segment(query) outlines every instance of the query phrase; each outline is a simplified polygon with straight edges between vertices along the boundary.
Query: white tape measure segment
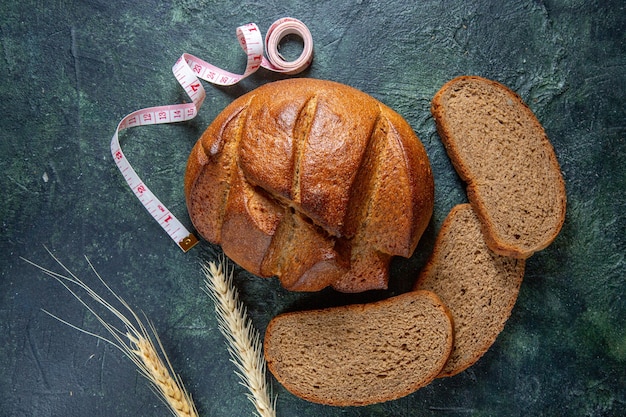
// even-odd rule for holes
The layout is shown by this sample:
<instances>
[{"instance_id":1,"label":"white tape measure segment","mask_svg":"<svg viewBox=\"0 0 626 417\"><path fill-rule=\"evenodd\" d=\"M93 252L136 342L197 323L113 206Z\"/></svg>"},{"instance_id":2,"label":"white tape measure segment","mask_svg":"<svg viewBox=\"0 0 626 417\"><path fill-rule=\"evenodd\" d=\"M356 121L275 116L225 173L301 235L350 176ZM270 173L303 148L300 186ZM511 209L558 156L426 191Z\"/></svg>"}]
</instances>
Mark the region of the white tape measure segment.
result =
<instances>
[{"instance_id":1,"label":"white tape measure segment","mask_svg":"<svg viewBox=\"0 0 626 417\"><path fill-rule=\"evenodd\" d=\"M307 27L299 20L287 17L274 22L268 30L265 42L268 58L263 55L263 39L257 26L253 23L238 27L236 31L238 40L247 56L247 64L243 75L235 74L216 67L192 55L185 53L177 60L172 69L174 75L193 103L168 105L141 109L127 115L118 124L111 141L111 153L116 164L131 190L151 215L185 253L199 241L166 207L150 190L132 167L121 148L119 140L119 132L131 127L187 121L196 116L206 96L206 92L199 79L223 86L233 85L255 72L261 67L277 72L288 74L297 74L307 68L312 61L313 49L312 37ZM295 34L302 38L304 45L301 55L294 61L289 62L284 60L277 50L280 42L286 35Z\"/></svg>"}]
</instances>

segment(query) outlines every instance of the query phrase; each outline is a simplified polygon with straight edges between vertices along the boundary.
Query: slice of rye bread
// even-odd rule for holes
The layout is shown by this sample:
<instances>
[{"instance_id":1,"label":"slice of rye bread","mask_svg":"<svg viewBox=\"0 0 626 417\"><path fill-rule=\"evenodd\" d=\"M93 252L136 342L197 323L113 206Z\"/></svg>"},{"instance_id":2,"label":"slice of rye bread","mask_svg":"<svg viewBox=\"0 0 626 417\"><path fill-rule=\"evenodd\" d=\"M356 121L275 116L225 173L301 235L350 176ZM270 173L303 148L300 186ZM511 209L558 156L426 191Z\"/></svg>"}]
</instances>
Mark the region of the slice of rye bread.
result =
<instances>
[{"instance_id":1,"label":"slice of rye bread","mask_svg":"<svg viewBox=\"0 0 626 417\"><path fill-rule=\"evenodd\" d=\"M431 111L435 119L438 131L454 166L460 176L467 184L468 197L481 221L489 247L498 254L524 259L547 246L556 238L564 222L566 206L566 192L559 165L552 146L537 118L517 94L497 82L474 76L462 76L447 82L433 98Z\"/></svg>"},{"instance_id":2,"label":"slice of rye bread","mask_svg":"<svg viewBox=\"0 0 626 417\"><path fill-rule=\"evenodd\" d=\"M395 399L405 396L426 385L438 375L449 356L453 340L452 325L448 310L434 293L427 291L414 291L373 303L351 305L318 310L286 313L273 318L268 326L264 341L265 355L269 370L284 387L295 395L308 401L335 406L361 406Z\"/></svg>"},{"instance_id":3,"label":"slice of rye bread","mask_svg":"<svg viewBox=\"0 0 626 417\"><path fill-rule=\"evenodd\" d=\"M473 364L488 350L504 327L517 298L524 274L525 260L501 256L490 250L486 244L479 221L470 204L462 204L454 207L446 218L438 235L432 255L419 276L414 289L431 291L437 294L452 314L454 326L454 341L452 353L439 376L451 376L459 373Z\"/></svg>"}]
</instances>

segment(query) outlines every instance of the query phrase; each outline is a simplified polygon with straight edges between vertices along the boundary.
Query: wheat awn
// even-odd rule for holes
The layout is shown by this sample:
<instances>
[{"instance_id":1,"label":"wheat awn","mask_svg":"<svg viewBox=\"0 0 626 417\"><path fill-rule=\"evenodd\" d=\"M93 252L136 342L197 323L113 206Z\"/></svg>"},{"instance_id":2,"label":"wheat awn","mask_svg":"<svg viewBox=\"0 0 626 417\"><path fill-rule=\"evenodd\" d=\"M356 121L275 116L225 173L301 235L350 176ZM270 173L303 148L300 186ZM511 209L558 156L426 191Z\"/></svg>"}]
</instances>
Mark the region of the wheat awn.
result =
<instances>
[{"instance_id":1,"label":"wheat awn","mask_svg":"<svg viewBox=\"0 0 626 417\"><path fill-rule=\"evenodd\" d=\"M220 331L226 339L231 360L235 364L241 384L249 390L247 396L254 406L259 417L276 417L275 401L271 401L266 378L266 363L263 355L260 337L247 315L245 307L239 302L238 293L233 284L233 270L225 271L224 260L217 264L211 261L203 263L202 268L206 277L205 284L205 291L214 301Z\"/></svg>"},{"instance_id":2,"label":"wheat awn","mask_svg":"<svg viewBox=\"0 0 626 417\"><path fill-rule=\"evenodd\" d=\"M46 248L49 254L68 275L61 274L45 268L27 259L21 258L56 280L66 288L87 310L91 312L112 337L111 339L78 327L44 310L45 313L65 324L84 333L95 337L117 348L129 358L137 367L142 375L145 376L175 417L197 417L198 413L191 397L185 389L181 379L174 371L155 329L151 323L144 314L146 325L124 300L114 292L99 274L89 259L85 256L90 268L106 289L120 304L127 313L126 315L97 293L67 268L51 251ZM88 296L111 313L121 322L123 330L105 321L95 309L80 297L70 285L76 286L83 290Z\"/></svg>"}]
</instances>

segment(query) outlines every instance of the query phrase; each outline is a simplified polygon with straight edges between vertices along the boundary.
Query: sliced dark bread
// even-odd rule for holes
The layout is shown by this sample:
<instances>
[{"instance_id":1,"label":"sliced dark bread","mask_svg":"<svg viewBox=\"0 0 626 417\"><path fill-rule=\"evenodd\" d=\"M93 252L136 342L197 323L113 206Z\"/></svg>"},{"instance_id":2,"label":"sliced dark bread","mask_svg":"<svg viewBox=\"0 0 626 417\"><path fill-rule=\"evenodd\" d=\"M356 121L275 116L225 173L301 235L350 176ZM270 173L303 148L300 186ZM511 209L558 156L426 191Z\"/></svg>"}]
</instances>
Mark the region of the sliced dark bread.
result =
<instances>
[{"instance_id":1,"label":"sliced dark bread","mask_svg":"<svg viewBox=\"0 0 626 417\"><path fill-rule=\"evenodd\" d=\"M462 204L453 208L445 220L439 233L431 257L419 276L414 289L419 290L428 290L436 293L452 314L454 326L454 343L452 352L440 376L452 376L464 370L473 364L488 350L504 327L517 298L524 273L525 260L497 255L486 245L478 218L469 204Z\"/></svg>"},{"instance_id":2,"label":"sliced dark bread","mask_svg":"<svg viewBox=\"0 0 626 417\"><path fill-rule=\"evenodd\" d=\"M489 247L498 254L519 258L526 258L549 245L559 233L565 218L566 200L565 186L553 148L537 118L517 94L499 83L479 77L463 76L447 82L433 98L431 110L436 122L438 131L454 166L462 179L467 183L468 198L481 221Z\"/></svg>"},{"instance_id":3,"label":"sliced dark bread","mask_svg":"<svg viewBox=\"0 0 626 417\"><path fill-rule=\"evenodd\" d=\"M269 370L285 388L297 396L313 402L337 406L361 406L396 399L409 394L433 380L439 373L446 362L452 346L452 324L447 309L436 295L428 291L414 291L374 303L353 305L310 311L285 313L272 319L265 334L264 347Z\"/></svg>"}]
</instances>

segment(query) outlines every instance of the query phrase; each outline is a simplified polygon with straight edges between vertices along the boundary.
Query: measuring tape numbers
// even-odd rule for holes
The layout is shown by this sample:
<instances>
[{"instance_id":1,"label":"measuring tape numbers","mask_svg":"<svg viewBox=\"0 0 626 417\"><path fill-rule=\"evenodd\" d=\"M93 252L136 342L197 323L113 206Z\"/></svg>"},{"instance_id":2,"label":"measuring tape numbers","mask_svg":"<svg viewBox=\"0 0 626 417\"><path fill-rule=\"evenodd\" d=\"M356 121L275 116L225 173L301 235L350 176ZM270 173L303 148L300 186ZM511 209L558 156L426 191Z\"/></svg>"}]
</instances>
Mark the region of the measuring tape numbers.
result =
<instances>
[{"instance_id":1,"label":"measuring tape numbers","mask_svg":"<svg viewBox=\"0 0 626 417\"><path fill-rule=\"evenodd\" d=\"M235 74L216 67L188 53L184 53L176 62L172 68L172 72L191 100L190 103L152 107L138 110L127 115L118 124L111 141L111 153L118 168L129 186L141 203L177 245L186 252L198 243L196 236L185 227L150 190L133 168L121 149L118 133L131 127L169 123L182 122L195 118L207 95L200 79L217 85L226 86L233 85L252 74L262 67L269 70L286 74L298 74L309 66L312 61L313 49L313 41L309 29L298 19L286 17L274 22L268 29L264 44L262 36L256 24L252 23L238 27L236 31L238 41L247 56L247 65L243 74ZM291 34L301 37L304 45L303 51L295 61L285 61L278 51L281 40ZM264 57L264 45L268 57Z\"/></svg>"}]
</instances>

